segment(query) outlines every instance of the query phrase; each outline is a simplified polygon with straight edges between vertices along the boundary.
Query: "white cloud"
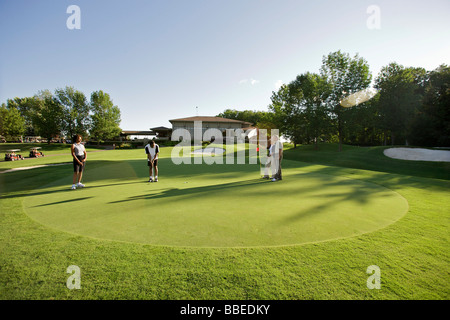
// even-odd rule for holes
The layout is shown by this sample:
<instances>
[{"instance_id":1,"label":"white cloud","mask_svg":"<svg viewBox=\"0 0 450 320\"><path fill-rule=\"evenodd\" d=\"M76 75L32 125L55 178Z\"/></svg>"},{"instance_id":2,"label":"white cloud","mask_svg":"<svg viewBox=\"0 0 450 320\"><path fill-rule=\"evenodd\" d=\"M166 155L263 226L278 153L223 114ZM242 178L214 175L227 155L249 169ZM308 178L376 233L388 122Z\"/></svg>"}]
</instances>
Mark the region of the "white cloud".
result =
<instances>
[{"instance_id":1,"label":"white cloud","mask_svg":"<svg viewBox=\"0 0 450 320\"><path fill-rule=\"evenodd\" d=\"M245 84L250 83L251 85L255 85L259 83L261 81L257 80L256 80L252 78L250 79L243 79L239 81L239 84Z\"/></svg>"},{"instance_id":2,"label":"white cloud","mask_svg":"<svg viewBox=\"0 0 450 320\"><path fill-rule=\"evenodd\" d=\"M283 81L281 80L279 80L275 82L275 89L278 90L280 89L283 84Z\"/></svg>"}]
</instances>

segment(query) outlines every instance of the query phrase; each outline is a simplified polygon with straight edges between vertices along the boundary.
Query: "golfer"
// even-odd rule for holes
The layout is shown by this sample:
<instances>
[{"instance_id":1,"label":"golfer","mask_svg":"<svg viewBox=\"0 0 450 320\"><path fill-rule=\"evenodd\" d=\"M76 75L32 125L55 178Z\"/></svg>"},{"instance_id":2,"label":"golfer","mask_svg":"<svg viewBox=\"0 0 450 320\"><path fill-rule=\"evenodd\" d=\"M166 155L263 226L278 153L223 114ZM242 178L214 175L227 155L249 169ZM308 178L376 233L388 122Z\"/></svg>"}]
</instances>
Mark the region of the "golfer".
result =
<instances>
[{"instance_id":1,"label":"golfer","mask_svg":"<svg viewBox=\"0 0 450 320\"><path fill-rule=\"evenodd\" d=\"M272 168L272 180L273 182L277 181L282 180L281 161L282 163L283 155L283 144L279 139L278 135L276 135L272 137L272 143L271 148L274 147L271 150L272 154L272 162L271 160Z\"/></svg>"},{"instance_id":2,"label":"golfer","mask_svg":"<svg viewBox=\"0 0 450 320\"><path fill-rule=\"evenodd\" d=\"M87 157L86 151L84 146L81 142L83 138L79 135L75 135L73 138L73 143L71 147L71 152L73 159L73 165L74 169L73 180L72 190L85 187L85 185L81 183Z\"/></svg>"},{"instance_id":3,"label":"golfer","mask_svg":"<svg viewBox=\"0 0 450 320\"><path fill-rule=\"evenodd\" d=\"M158 182L158 160L159 148L158 144L156 144L154 140L151 140L150 143L145 146L145 150L147 155L147 161L149 168L149 182Z\"/></svg>"},{"instance_id":4,"label":"golfer","mask_svg":"<svg viewBox=\"0 0 450 320\"><path fill-rule=\"evenodd\" d=\"M269 174L269 167L270 169L272 165L272 161L273 157L272 158L273 145L270 140L268 141L269 145L268 152L266 162L264 168L264 174L263 179L270 179Z\"/></svg>"}]
</instances>

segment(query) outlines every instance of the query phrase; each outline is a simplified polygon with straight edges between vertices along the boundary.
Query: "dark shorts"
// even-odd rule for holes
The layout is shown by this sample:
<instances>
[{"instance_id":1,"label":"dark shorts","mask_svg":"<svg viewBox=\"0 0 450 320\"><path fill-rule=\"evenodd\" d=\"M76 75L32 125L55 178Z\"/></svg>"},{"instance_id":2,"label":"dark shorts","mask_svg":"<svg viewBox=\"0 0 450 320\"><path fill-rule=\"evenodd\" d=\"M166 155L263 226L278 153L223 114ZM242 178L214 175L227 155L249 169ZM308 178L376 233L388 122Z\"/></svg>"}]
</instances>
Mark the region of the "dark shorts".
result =
<instances>
[{"instance_id":1,"label":"dark shorts","mask_svg":"<svg viewBox=\"0 0 450 320\"><path fill-rule=\"evenodd\" d=\"M158 159L155 159L153 162L153 165L155 168L158 164ZM148 166L151 166L151 162L148 160L147 159Z\"/></svg>"},{"instance_id":2,"label":"dark shorts","mask_svg":"<svg viewBox=\"0 0 450 320\"><path fill-rule=\"evenodd\" d=\"M82 172L84 171L85 163L85 161L81 166L74 158L73 161L74 172ZM76 156L79 161L82 161L84 158L84 156Z\"/></svg>"}]
</instances>

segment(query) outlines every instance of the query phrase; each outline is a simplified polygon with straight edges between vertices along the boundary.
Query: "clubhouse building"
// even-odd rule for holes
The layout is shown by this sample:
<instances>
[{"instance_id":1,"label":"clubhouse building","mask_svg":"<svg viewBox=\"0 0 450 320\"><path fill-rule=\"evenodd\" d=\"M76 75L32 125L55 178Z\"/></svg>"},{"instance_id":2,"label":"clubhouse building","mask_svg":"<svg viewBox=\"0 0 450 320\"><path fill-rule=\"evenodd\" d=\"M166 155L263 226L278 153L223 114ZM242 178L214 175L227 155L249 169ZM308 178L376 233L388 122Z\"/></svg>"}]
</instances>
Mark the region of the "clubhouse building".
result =
<instances>
[{"instance_id":1,"label":"clubhouse building","mask_svg":"<svg viewBox=\"0 0 450 320\"><path fill-rule=\"evenodd\" d=\"M202 137L207 129L217 129L222 133L223 141L225 141L226 135L226 130L232 130L241 129L244 131L251 129L255 129L251 123L245 121L229 119L220 117L206 116L195 116L191 117L168 120L172 124L172 128L163 127L163 126L152 128L148 131L123 131L120 137L125 138L131 136L155 136L155 139L160 140L172 140L172 132L178 129L184 129L190 132L192 139L194 136L194 122L201 122L202 126Z\"/></svg>"}]
</instances>

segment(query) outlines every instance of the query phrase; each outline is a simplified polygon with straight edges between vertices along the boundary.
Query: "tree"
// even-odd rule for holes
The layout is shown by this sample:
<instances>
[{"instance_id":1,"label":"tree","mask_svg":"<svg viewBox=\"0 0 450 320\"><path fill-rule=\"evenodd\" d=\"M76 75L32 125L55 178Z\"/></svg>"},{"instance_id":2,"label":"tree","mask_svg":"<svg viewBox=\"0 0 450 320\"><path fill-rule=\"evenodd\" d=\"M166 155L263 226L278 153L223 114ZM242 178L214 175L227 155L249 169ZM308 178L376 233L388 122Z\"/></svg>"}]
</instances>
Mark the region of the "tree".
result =
<instances>
[{"instance_id":1,"label":"tree","mask_svg":"<svg viewBox=\"0 0 450 320\"><path fill-rule=\"evenodd\" d=\"M326 98L329 93L328 86L324 78L319 75L308 72L299 76L287 85L282 86L277 93L273 93L272 98L272 103L269 107L274 113L278 122L286 136L288 136L294 144L294 148L299 143L310 143L314 142L317 148L319 139L322 135L326 134L329 128L329 116L327 112L325 102Z\"/></svg>"},{"instance_id":2,"label":"tree","mask_svg":"<svg viewBox=\"0 0 450 320\"><path fill-rule=\"evenodd\" d=\"M35 135L35 130L33 126L33 122L32 121L34 112L36 111L37 105L39 103L36 97L29 97L21 98L17 97L13 99L7 99L7 107L10 109L14 108L18 110L23 118L25 122L24 127L25 125L25 130L24 134L29 135Z\"/></svg>"},{"instance_id":3,"label":"tree","mask_svg":"<svg viewBox=\"0 0 450 320\"><path fill-rule=\"evenodd\" d=\"M269 109L273 112L273 121L282 133L294 143L294 147L301 142L305 132L301 122L301 111L299 107L294 101L299 98L295 96L292 89L289 85L283 84L277 92L273 92L271 98L272 103L269 105Z\"/></svg>"},{"instance_id":4,"label":"tree","mask_svg":"<svg viewBox=\"0 0 450 320\"><path fill-rule=\"evenodd\" d=\"M91 125L90 135L98 141L112 139L120 135L121 130L119 126L121 121L121 117L120 110L117 106L114 106L109 94L105 93L101 90L92 93L90 106L93 113L91 116Z\"/></svg>"},{"instance_id":5,"label":"tree","mask_svg":"<svg viewBox=\"0 0 450 320\"><path fill-rule=\"evenodd\" d=\"M83 92L81 92L71 87L66 86L64 89L60 88L56 89L53 101L62 107L63 111L62 126L62 131L72 138L74 134L85 135L90 127L89 104Z\"/></svg>"},{"instance_id":6,"label":"tree","mask_svg":"<svg viewBox=\"0 0 450 320\"><path fill-rule=\"evenodd\" d=\"M217 115L219 117L236 120L245 121L253 124L254 125L259 122L263 121L267 121L268 113L269 112L261 111L246 110L240 111L233 109L226 109L225 111Z\"/></svg>"},{"instance_id":7,"label":"tree","mask_svg":"<svg viewBox=\"0 0 450 320\"><path fill-rule=\"evenodd\" d=\"M330 126L330 118L326 108L326 104L325 102L329 94L329 86L323 77L317 74L308 72L298 76L295 80L288 85L292 88L289 91L294 93L298 107L301 109L301 121L305 131L305 142L308 143L314 142L316 149L318 148L318 144L320 137L328 134Z\"/></svg>"},{"instance_id":8,"label":"tree","mask_svg":"<svg viewBox=\"0 0 450 320\"><path fill-rule=\"evenodd\" d=\"M404 139L406 145L408 142L408 134L413 119L422 101L423 90L425 83L426 71L422 68L407 68L394 62L382 68L378 76L375 81L375 87L380 91L379 106L382 127L386 135L390 133L391 143L393 146L399 139Z\"/></svg>"},{"instance_id":9,"label":"tree","mask_svg":"<svg viewBox=\"0 0 450 320\"><path fill-rule=\"evenodd\" d=\"M349 54L338 51L329 54L323 57L320 73L327 82L329 93L325 102L327 106L328 111L331 115L339 138L339 151L342 151L343 136L343 132L345 128L347 119L345 114L350 110L346 110L340 105L340 101L346 96L352 94L369 87L372 78L367 61L356 54L352 59Z\"/></svg>"},{"instance_id":10,"label":"tree","mask_svg":"<svg viewBox=\"0 0 450 320\"><path fill-rule=\"evenodd\" d=\"M25 122L24 118L20 114L19 110L13 107L9 108L4 104L0 108L0 135L5 136L15 137L24 135L25 129Z\"/></svg>"},{"instance_id":11,"label":"tree","mask_svg":"<svg viewBox=\"0 0 450 320\"><path fill-rule=\"evenodd\" d=\"M52 139L60 134L63 128L62 126L63 118L63 108L61 104L53 97L50 91L44 90L45 91L40 91L36 97L38 101L37 107L32 120L38 134L46 138L49 145Z\"/></svg>"},{"instance_id":12,"label":"tree","mask_svg":"<svg viewBox=\"0 0 450 320\"><path fill-rule=\"evenodd\" d=\"M409 133L412 141L415 145L428 146L437 146L442 147L450 145L450 67L444 64L440 66L436 69L428 73L422 103L415 114Z\"/></svg>"}]
</instances>

